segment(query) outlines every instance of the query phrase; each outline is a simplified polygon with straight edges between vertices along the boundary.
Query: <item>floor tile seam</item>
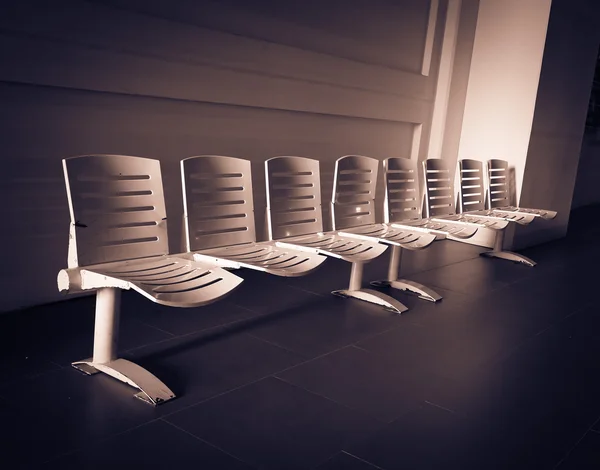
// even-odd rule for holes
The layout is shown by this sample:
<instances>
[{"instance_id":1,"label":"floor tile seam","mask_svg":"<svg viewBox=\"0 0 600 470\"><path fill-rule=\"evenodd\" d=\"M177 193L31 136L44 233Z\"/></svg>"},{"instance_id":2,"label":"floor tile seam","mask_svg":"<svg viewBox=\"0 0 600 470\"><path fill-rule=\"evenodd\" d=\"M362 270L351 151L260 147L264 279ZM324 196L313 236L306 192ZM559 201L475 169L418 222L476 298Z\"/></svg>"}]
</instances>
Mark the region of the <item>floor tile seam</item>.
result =
<instances>
[{"instance_id":1,"label":"floor tile seam","mask_svg":"<svg viewBox=\"0 0 600 470\"><path fill-rule=\"evenodd\" d=\"M499 353L489 360L488 365L492 367L496 366L502 363L512 357L532 340L540 336L553 327L556 323L550 323L540 330L533 334L523 339L513 346L504 354ZM487 364L483 363L482 366Z\"/></svg>"},{"instance_id":2,"label":"floor tile seam","mask_svg":"<svg viewBox=\"0 0 600 470\"><path fill-rule=\"evenodd\" d=\"M213 443L196 435L189 431L181 427L170 421L165 417L157 418L166 424L171 427L183 433L216 450L225 454L241 463L247 464L254 468L254 465L250 464L239 457L233 454Z\"/></svg>"},{"instance_id":3,"label":"floor tile seam","mask_svg":"<svg viewBox=\"0 0 600 470\"><path fill-rule=\"evenodd\" d=\"M231 300L231 305L236 306L234 307L240 308L247 311L259 316L265 315L265 314L252 307L247 306L236 302ZM326 298L326 296L320 293L318 293L305 289L290 285L286 283L285 286L293 289L297 291L312 295L320 299L322 298ZM295 303L291 307L297 306ZM301 305L299 302L298 305Z\"/></svg>"},{"instance_id":4,"label":"floor tile seam","mask_svg":"<svg viewBox=\"0 0 600 470\"><path fill-rule=\"evenodd\" d=\"M166 343L170 341L188 338L201 333L209 333L212 331L218 332L219 330L227 328L244 322L249 320L249 318L242 318L234 321L196 330L169 338L164 339L156 342L143 345L123 350L119 353L131 353L149 346L152 345L152 346L161 344Z\"/></svg>"},{"instance_id":5,"label":"floor tile seam","mask_svg":"<svg viewBox=\"0 0 600 470\"><path fill-rule=\"evenodd\" d=\"M61 366L55 363L51 364L56 367L52 370L48 370L31 374L27 374L23 376L17 378L11 379L5 382L0 384L0 391L11 388L16 384L23 381L34 380L38 378L48 374L57 373L70 367L71 367L71 364ZM0 397L4 397L7 402L10 402L8 398L0 393Z\"/></svg>"},{"instance_id":6,"label":"floor tile seam","mask_svg":"<svg viewBox=\"0 0 600 470\"><path fill-rule=\"evenodd\" d=\"M433 402L427 400L423 400L423 402L430 406L437 408L450 413L454 415L458 415L458 412L449 408L442 406Z\"/></svg>"},{"instance_id":7,"label":"floor tile seam","mask_svg":"<svg viewBox=\"0 0 600 470\"><path fill-rule=\"evenodd\" d=\"M480 255L475 256L467 258L439 265L435 267L429 269L421 270L410 272L406 274L401 274L401 266L398 272L400 272L399 276L405 277L421 274L427 273L442 268L469 261L474 259L478 259Z\"/></svg>"},{"instance_id":8,"label":"floor tile seam","mask_svg":"<svg viewBox=\"0 0 600 470\"><path fill-rule=\"evenodd\" d=\"M289 370L317 359L345 348L349 346L344 346L344 347L321 355L304 362L295 364L276 371L239 385L235 387L225 390L209 397L204 398L196 402L184 407L165 414L161 417L165 418L173 415L188 409L205 403L209 401L236 391L248 386L252 385L269 378L273 378L277 380L281 380L278 374L281 374Z\"/></svg>"},{"instance_id":9,"label":"floor tile seam","mask_svg":"<svg viewBox=\"0 0 600 470\"><path fill-rule=\"evenodd\" d=\"M308 392L322 397L352 410L368 416L386 425L390 424L397 421L410 412L414 408L405 411L396 416L395 415L391 421L386 421L371 414L366 412L341 403L336 400L304 387L277 376L273 377L276 378L298 388L300 388ZM462 416L459 412L426 400L421 400L415 397L414 401L416 404L425 403L433 407L439 408L456 416ZM372 354L369 350L364 352Z\"/></svg>"},{"instance_id":10,"label":"floor tile seam","mask_svg":"<svg viewBox=\"0 0 600 470\"><path fill-rule=\"evenodd\" d=\"M301 357L307 362L311 360L310 357L281 345L275 342L266 339L249 332L244 332L244 334L254 339L287 352Z\"/></svg>"},{"instance_id":11,"label":"floor tile seam","mask_svg":"<svg viewBox=\"0 0 600 470\"><path fill-rule=\"evenodd\" d=\"M65 456L71 455L84 450L93 448L96 444L102 443L120 436L133 431L142 427L150 424L159 420L161 418L154 418L149 420L121 431L102 437L99 439L95 440L92 444L86 445L68 450L54 456L49 459L41 463L45 465Z\"/></svg>"},{"instance_id":12,"label":"floor tile seam","mask_svg":"<svg viewBox=\"0 0 600 470\"><path fill-rule=\"evenodd\" d=\"M272 377L279 379L278 375L310 363L324 358L330 355L334 354L343 350L348 349L354 347L354 344L349 344L339 348L329 351L309 359L303 362L295 364L284 369L271 374Z\"/></svg>"},{"instance_id":13,"label":"floor tile seam","mask_svg":"<svg viewBox=\"0 0 600 470\"><path fill-rule=\"evenodd\" d=\"M174 333L167 330L161 328L145 321L141 320L138 318L136 318L136 321L145 326L151 328L160 332L168 335L172 337L178 336ZM146 344L150 344L152 343L148 343ZM169 339L171 338L166 338Z\"/></svg>"},{"instance_id":14,"label":"floor tile seam","mask_svg":"<svg viewBox=\"0 0 600 470\"><path fill-rule=\"evenodd\" d=\"M345 454L352 458L362 462L373 468L375 470L386 470L381 467L377 466L371 462L368 461L362 458L358 457L343 449L341 449L330 455L326 458L320 461L310 469L317 470L323 465L330 461L338 455L341 454Z\"/></svg>"},{"instance_id":15,"label":"floor tile seam","mask_svg":"<svg viewBox=\"0 0 600 470\"><path fill-rule=\"evenodd\" d=\"M393 330L400 327L396 325L389 328L364 337L356 341L357 342L347 344L315 356L313 357L306 356L305 354L283 347L278 344L262 338L251 333L245 333L254 338L281 349L305 358L306 360L272 374L274 376L300 366L325 357L343 350L357 345L358 343L376 336ZM362 349L359 346L358 349Z\"/></svg>"},{"instance_id":16,"label":"floor tile seam","mask_svg":"<svg viewBox=\"0 0 600 470\"><path fill-rule=\"evenodd\" d=\"M369 413L345 404L327 396L306 388L294 383L277 376L273 376L273 378L282 382L290 386L302 391L323 399L329 402L337 405L347 410L369 418L375 421L379 424L383 426L388 425L396 419L388 422L377 417Z\"/></svg>"},{"instance_id":17,"label":"floor tile seam","mask_svg":"<svg viewBox=\"0 0 600 470\"><path fill-rule=\"evenodd\" d=\"M553 468L554 468L554 470L558 469L562 463L566 461L570 456L573 452L591 431L595 433L592 428L596 424L596 420L583 434L580 438L565 454L556 464Z\"/></svg>"},{"instance_id":18,"label":"floor tile seam","mask_svg":"<svg viewBox=\"0 0 600 470\"><path fill-rule=\"evenodd\" d=\"M289 281L285 281L285 285L297 291L310 294L319 298L327 298L328 294L319 293L308 289L291 284Z\"/></svg>"},{"instance_id":19,"label":"floor tile seam","mask_svg":"<svg viewBox=\"0 0 600 470\"><path fill-rule=\"evenodd\" d=\"M390 332L403 327L402 325L398 324L392 326L391 327L366 336L354 342L347 345L348 346L355 346L359 343ZM408 324L414 326L414 324L409 322ZM399 317L402 314L398 314ZM339 348L342 349L344 348Z\"/></svg>"},{"instance_id":20,"label":"floor tile seam","mask_svg":"<svg viewBox=\"0 0 600 470\"><path fill-rule=\"evenodd\" d=\"M374 469L381 470L385 470L381 467L380 467L369 461L359 457L347 451L343 450L341 452L346 454L373 467Z\"/></svg>"}]
</instances>

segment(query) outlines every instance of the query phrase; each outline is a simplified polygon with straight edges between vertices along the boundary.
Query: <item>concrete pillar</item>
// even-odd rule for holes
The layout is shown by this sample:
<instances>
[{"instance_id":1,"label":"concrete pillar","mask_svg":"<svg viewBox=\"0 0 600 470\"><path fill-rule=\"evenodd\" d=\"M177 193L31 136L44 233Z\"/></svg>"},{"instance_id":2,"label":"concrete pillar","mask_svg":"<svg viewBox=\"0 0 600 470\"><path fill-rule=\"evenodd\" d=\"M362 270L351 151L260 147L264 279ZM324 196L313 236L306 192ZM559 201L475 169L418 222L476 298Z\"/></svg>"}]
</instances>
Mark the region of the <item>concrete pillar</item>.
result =
<instances>
[{"instance_id":1,"label":"concrete pillar","mask_svg":"<svg viewBox=\"0 0 600 470\"><path fill-rule=\"evenodd\" d=\"M471 47L469 60L455 61L450 98L450 102L444 138L444 158L454 160L469 158L485 161L492 158L507 159L512 170L513 202L524 207L545 208L559 211L559 217L553 222L537 221L529 227L521 227L507 233L505 249L519 248L565 236L594 66L597 54L600 30L595 23L600 9L600 2L593 0L465 0L463 4L456 57L466 56L466 47ZM484 232L473 243L492 246L492 234ZM468 22L471 17L476 17L475 26Z\"/></svg>"}]
</instances>

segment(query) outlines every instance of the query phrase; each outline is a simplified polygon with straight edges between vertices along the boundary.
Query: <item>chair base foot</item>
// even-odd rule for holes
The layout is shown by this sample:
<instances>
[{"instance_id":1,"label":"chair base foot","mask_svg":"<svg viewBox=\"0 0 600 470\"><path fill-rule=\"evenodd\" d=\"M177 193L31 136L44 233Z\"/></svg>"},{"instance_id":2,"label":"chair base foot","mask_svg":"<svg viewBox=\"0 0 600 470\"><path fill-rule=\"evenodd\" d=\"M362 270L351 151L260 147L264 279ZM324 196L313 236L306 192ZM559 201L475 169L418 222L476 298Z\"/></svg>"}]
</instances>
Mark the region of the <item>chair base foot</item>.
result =
<instances>
[{"instance_id":1,"label":"chair base foot","mask_svg":"<svg viewBox=\"0 0 600 470\"><path fill-rule=\"evenodd\" d=\"M360 300L382 306L386 309L398 313L402 313L409 309L408 307L392 297L377 291L369 289L362 289L358 290L337 290L332 292L334 295L345 298L352 298Z\"/></svg>"},{"instance_id":2,"label":"chair base foot","mask_svg":"<svg viewBox=\"0 0 600 470\"><path fill-rule=\"evenodd\" d=\"M430 288L414 281L403 279L392 280L394 281L386 280L373 281L369 284L376 287L389 287L403 291L409 294L415 295L422 299L435 303L442 300L442 296Z\"/></svg>"},{"instance_id":3,"label":"chair base foot","mask_svg":"<svg viewBox=\"0 0 600 470\"><path fill-rule=\"evenodd\" d=\"M481 256L492 258L497 258L506 260L532 267L536 266L537 263L525 256L520 254L508 251L488 251L480 253Z\"/></svg>"},{"instance_id":4,"label":"chair base foot","mask_svg":"<svg viewBox=\"0 0 600 470\"><path fill-rule=\"evenodd\" d=\"M87 375L91 375L102 372L139 390L141 390L133 396L143 401L154 406L164 403L175 398L175 394L161 381L156 377L145 369L130 361L123 359L119 359L106 363L94 363L92 358L72 363L73 367Z\"/></svg>"}]
</instances>

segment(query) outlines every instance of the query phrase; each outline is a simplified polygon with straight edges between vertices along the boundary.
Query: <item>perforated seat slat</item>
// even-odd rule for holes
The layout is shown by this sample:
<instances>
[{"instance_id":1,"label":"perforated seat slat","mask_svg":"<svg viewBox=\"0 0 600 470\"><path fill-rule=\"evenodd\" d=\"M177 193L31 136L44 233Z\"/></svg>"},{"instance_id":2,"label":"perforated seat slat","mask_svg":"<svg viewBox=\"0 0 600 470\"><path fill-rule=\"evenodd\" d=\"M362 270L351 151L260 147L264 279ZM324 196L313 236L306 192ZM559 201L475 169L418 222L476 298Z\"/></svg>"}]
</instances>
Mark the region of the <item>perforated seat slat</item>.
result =
<instances>
[{"instance_id":1,"label":"perforated seat slat","mask_svg":"<svg viewBox=\"0 0 600 470\"><path fill-rule=\"evenodd\" d=\"M361 263L369 261L375 258L384 252L387 247L377 242L362 240L334 233L322 233L296 237L291 237L278 240L281 243L297 245L317 250L316 252L335 257L352 263L357 262Z\"/></svg>"},{"instance_id":2,"label":"perforated seat slat","mask_svg":"<svg viewBox=\"0 0 600 470\"><path fill-rule=\"evenodd\" d=\"M354 227L343 230L342 233L349 233L382 240L388 243L399 246L403 248L414 250L422 249L430 245L436 239L436 235L430 233L413 231L404 227L397 227L387 224L373 224L358 227Z\"/></svg>"},{"instance_id":3,"label":"perforated seat slat","mask_svg":"<svg viewBox=\"0 0 600 470\"><path fill-rule=\"evenodd\" d=\"M455 224L446 220L436 220L426 218L422 219L403 221L396 225L403 227L410 226L418 227L424 229L447 234L457 238L469 238L477 232L477 227L461 223Z\"/></svg>"},{"instance_id":4,"label":"perforated seat slat","mask_svg":"<svg viewBox=\"0 0 600 470\"><path fill-rule=\"evenodd\" d=\"M317 267L323 262L324 258L310 253L296 250L287 249L276 246L274 242L261 242L235 246L216 248L202 251L202 255L225 259L240 263L244 267L255 268L269 272L275 271L285 273L286 276L299 276L311 271Z\"/></svg>"}]
</instances>

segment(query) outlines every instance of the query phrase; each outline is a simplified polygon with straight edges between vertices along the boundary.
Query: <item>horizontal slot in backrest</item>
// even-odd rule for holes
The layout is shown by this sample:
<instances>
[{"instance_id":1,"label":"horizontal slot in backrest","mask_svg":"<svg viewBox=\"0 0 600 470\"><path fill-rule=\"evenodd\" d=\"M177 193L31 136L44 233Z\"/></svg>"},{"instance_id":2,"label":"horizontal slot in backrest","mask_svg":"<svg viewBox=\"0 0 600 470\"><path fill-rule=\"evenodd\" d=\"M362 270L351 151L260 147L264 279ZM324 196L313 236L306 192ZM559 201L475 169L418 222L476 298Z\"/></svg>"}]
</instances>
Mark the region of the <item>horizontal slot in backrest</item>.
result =
<instances>
[{"instance_id":1,"label":"horizontal slot in backrest","mask_svg":"<svg viewBox=\"0 0 600 470\"><path fill-rule=\"evenodd\" d=\"M243 159L226 156L207 155L187 158L181 161L181 167L184 203L184 215L186 222L186 242L188 250L195 251L256 241L252 185L251 162Z\"/></svg>"},{"instance_id":2,"label":"horizontal slot in backrest","mask_svg":"<svg viewBox=\"0 0 600 470\"><path fill-rule=\"evenodd\" d=\"M320 173L318 160L294 156L283 156L269 159L265 162L267 201L267 216L270 239L277 239L321 232L323 228L321 205Z\"/></svg>"},{"instance_id":3,"label":"horizontal slot in backrest","mask_svg":"<svg viewBox=\"0 0 600 470\"><path fill-rule=\"evenodd\" d=\"M445 161L441 159L428 159L423 162L425 185L425 198L427 214L428 217L451 215L455 214L454 193L453 181L449 167Z\"/></svg>"},{"instance_id":4,"label":"horizontal slot in backrest","mask_svg":"<svg viewBox=\"0 0 600 470\"><path fill-rule=\"evenodd\" d=\"M378 160L369 157L354 155L348 155L340 158L336 161L332 197L332 223L334 229L339 230L346 228L375 223L375 196L378 172Z\"/></svg>"},{"instance_id":5,"label":"horizontal slot in backrest","mask_svg":"<svg viewBox=\"0 0 600 470\"><path fill-rule=\"evenodd\" d=\"M420 218L419 200L420 200L418 175L416 163L408 159L395 157L384 160L385 200L384 206L385 222L398 222L404 220L412 220Z\"/></svg>"},{"instance_id":6,"label":"horizontal slot in backrest","mask_svg":"<svg viewBox=\"0 0 600 470\"><path fill-rule=\"evenodd\" d=\"M508 181L509 174L508 167L508 161L496 159L492 159L488 161L488 195L490 208L509 206L510 204L510 197Z\"/></svg>"},{"instance_id":7,"label":"horizontal slot in backrest","mask_svg":"<svg viewBox=\"0 0 600 470\"><path fill-rule=\"evenodd\" d=\"M485 191L483 175L483 165L481 161L470 159L464 159L459 161L460 197L460 211L463 212L481 210L485 210Z\"/></svg>"},{"instance_id":8,"label":"horizontal slot in backrest","mask_svg":"<svg viewBox=\"0 0 600 470\"><path fill-rule=\"evenodd\" d=\"M166 215L160 164L158 160L139 157L114 155L87 155L63 159L63 169L70 208L72 236L69 249L69 267L83 266L167 254L168 246Z\"/></svg>"}]
</instances>

